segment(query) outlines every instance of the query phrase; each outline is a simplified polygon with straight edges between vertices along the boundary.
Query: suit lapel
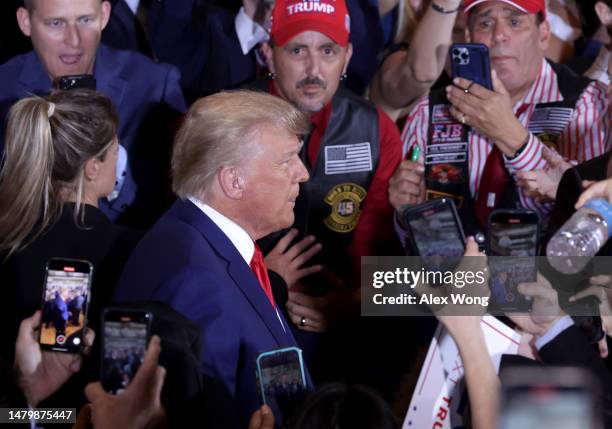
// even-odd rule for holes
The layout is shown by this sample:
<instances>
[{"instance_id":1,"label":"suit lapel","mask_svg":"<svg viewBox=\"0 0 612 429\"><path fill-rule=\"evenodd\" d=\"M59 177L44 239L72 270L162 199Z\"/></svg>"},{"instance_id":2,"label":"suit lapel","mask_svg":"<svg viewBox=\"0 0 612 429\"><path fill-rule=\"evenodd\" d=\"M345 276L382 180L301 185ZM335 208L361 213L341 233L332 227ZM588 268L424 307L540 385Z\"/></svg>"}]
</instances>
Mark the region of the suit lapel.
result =
<instances>
[{"instance_id":1,"label":"suit lapel","mask_svg":"<svg viewBox=\"0 0 612 429\"><path fill-rule=\"evenodd\" d=\"M178 208L181 218L196 228L218 253L224 259L228 262L228 273L236 285L242 292L280 346L288 345L293 343L289 327L285 326L286 332L284 331L275 309L271 305L266 295L255 276L238 251L229 239L212 220L191 202L178 200L175 204Z\"/></svg>"},{"instance_id":2,"label":"suit lapel","mask_svg":"<svg viewBox=\"0 0 612 429\"><path fill-rule=\"evenodd\" d=\"M20 84L30 93L42 96L49 93L52 85L49 77L38 57L35 51L31 51L26 56L19 78Z\"/></svg>"},{"instance_id":3,"label":"suit lapel","mask_svg":"<svg viewBox=\"0 0 612 429\"><path fill-rule=\"evenodd\" d=\"M111 49L101 43L98 48L94 69L94 74L97 81L97 90L111 98L117 109L121 106L127 83L120 74L121 66L116 60L112 54Z\"/></svg>"}]
</instances>

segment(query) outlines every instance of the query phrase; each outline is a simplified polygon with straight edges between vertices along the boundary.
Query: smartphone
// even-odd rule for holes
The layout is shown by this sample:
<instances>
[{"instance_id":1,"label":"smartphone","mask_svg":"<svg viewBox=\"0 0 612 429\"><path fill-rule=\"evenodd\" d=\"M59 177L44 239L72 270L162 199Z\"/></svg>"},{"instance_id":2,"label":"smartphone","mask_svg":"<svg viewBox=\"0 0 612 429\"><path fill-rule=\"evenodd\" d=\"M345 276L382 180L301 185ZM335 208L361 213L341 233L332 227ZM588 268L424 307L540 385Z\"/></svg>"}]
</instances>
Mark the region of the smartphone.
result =
<instances>
[{"instance_id":1,"label":"smartphone","mask_svg":"<svg viewBox=\"0 0 612 429\"><path fill-rule=\"evenodd\" d=\"M278 421L282 421L284 425L290 424L299 406L307 393L307 387L302 352L298 347L290 347L262 353L258 355L256 360L257 378L262 402L271 407Z\"/></svg>"},{"instance_id":2,"label":"smartphone","mask_svg":"<svg viewBox=\"0 0 612 429\"><path fill-rule=\"evenodd\" d=\"M39 341L42 349L63 352L78 353L82 350L84 333L87 321L87 312L90 296L91 284L93 273L93 266L89 261L53 258L46 263L45 283L43 290L41 327Z\"/></svg>"},{"instance_id":3,"label":"smartphone","mask_svg":"<svg viewBox=\"0 0 612 429\"><path fill-rule=\"evenodd\" d=\"M491 67L490 62L489 51L486 45L482 44L477 44L464 43L460 44L452 44L449 50L451 65L452 78L458 77L470 80L492 91Z\"/></svg>"},{"instance_id":4,"label":"smartphone","mask_svg":"<svg viewBox=\"0 0 612 429\"><path fill-rule=\"evenodd\" d=\"M537 278L536 256L538 252L539 236L539 217L536 212L525 210L494 210L488 219L487 252L490 271L489 284L491 291L492 302L495 308L503 312L523 312L531 310L531 301L517 290L518 283L535 282Z\"/></svg>"},{"instance_id":5,"label":"smartphone","mask_svg":"<svg viewBox=\"0 0 612 429\"><path fill-rule=\"evenodd\" d=\"M83 89L87 89L96 90L96 78L92 75L82 74L84 75L76 75L64 76L57 78L56 83L57 89L64 90Z\"/></svg>"},{"instance_id":6,"label":"smartphone","mask_svg":"<svg viewBox=\"0 0 612 429\"><path fill-rule=\"evenodd\" d=\"M501 372L502 388L500 415L498 429L534 429L538 428L573 429L602 429L602 411L599 401L601 389L591 373L584 369L573 367L539 367L519 367L509 368Z\"/></svg>"},{"instance_id":7,"label":"smartphone","mask_svg":"<svg viewBox=\"0 0 612 429\"><path fill-rule=\"evenodd\" d=\"M143 311L120 308L108 308L103 311L102 320L102 350L101 381L105 390L112 394L119 394L123 392L132 380L144 359L151 334L152 313Z\"/></svg>"},{"instance_id":8,"label":"smartphone","mask_svg":"<svg viewBox=\"0 0 612 429\"><path fill-rule=\"evenodd\" d=\"M465 238L461 222L458 216L454 202L450 199L440 198L409 208L403 212L403 222L407 226L408 236L408 250L414 255L420 256L427 268L433 271L439 270L443 271L454 268L463 257L465 249Z\"/></svg>"}]
</instances>

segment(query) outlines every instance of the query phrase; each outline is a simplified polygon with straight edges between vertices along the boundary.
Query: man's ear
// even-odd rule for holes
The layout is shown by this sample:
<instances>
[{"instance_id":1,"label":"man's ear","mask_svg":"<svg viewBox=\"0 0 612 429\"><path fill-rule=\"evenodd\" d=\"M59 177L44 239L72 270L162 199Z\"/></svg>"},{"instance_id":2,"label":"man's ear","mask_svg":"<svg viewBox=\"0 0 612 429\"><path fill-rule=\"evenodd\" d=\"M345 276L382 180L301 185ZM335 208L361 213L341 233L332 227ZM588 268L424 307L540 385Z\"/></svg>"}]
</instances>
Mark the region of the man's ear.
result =
<instances>
[{"instance_id":1,"label":"man's ear","mask_svg":"<svg viewBox=\"0 0 612 429\"><path fill-rule=\"evenodd\" d=\"M552 36L551 29L549 22L545 20L538 26L538 30L539 34L538 41L540 48L543 52L547 50L550 44L551 34Z\"/></svg>"},{"instance_id":2,"label":"man's ear","mask_svg":"<svg viewBox=\"0 0 612 429\"><path fill-rule=\"evenodd\" d=\"M273 49L268 42L264 42L261 47L262 48L262 52L266 60L266 63L270 72L275 74L275 70L273 58Z\"/></svg>"},{"instance_id":3,"label":"man's ear","mask_svg":"<svg viewBox=\"0 0 612 429\"><path fill-rule=\"evenodd\" d=\"M595 5L595 11L600 21L604 26L608 27L612 25L612 9L608 5L601 1L597 1Z\"/></svg>"},{"instance_id":4,"label":"man's ear","mask_svg":"<svg viewBox=\"0 0 612 429\"><path fill-rule=\"evenodd\" d=\"M101 7L101 27L102 31L105 28L109 21L111 13L112 7L110 2L106 0L102 2Z\"/></svg>"},{"instance_id":5,"label":"man's ear","mask_svg":"<svg viewBox=\"0 0 612 429\"><path fill-rule=\"evenodd\" d=\"M239 167L230 166L228 167L222 167L217 174L217 180L224 194L229 198L235 200L241 200L246 188L246 181L244 177L243 172Z\"/></svg>"},{"instance_id":6,"label":"man's ear","mask_svg":"<svg viewBox=\"0 0 612 429\"><path fill-rule=\"evenodd\" d=\"M30 37L31 35L31 26L30 15L27 9L23 7L19 7L16 12L16 16L19 27L21 31L25 36Z\"/></svg>"},{"instance_id":7,"label":"man's ear","mask_svg":"<svg viewBox=\"0 0 612 429\"><path fill-rule=\"evenodd\" d=\"M350 42L347 47L347 50L345 56L345 61L343 70L343 74L345 74L347 71L350 61L351 57L352 59L353 50L353 46Z\"/></svg>"},{"instance_id":8,"label":"man's ear","mask_svg":"<svg viewBox=\"0 0 612 429\"><path fill-rule=\"evenodd\" d=\"M101 167L102 162L98 157L93 157L86 161L84 168L84 176L87 181L92 181L96 180L99 174Z\"/></svg>"}]
</instances>

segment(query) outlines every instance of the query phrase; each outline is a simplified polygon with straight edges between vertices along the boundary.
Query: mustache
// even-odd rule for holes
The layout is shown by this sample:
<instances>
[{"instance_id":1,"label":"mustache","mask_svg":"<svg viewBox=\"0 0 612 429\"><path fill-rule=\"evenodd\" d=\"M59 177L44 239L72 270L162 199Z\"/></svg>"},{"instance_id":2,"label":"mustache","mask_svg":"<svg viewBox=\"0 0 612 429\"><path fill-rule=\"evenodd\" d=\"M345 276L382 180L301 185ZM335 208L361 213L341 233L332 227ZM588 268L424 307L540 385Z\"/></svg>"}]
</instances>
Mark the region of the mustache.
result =
<instances>
[{"instance_id":1,"label":"mustache","mask_svg":"<svg viewBox=\"0 0 612 429\"><path fill-rule=\"evenodd\" d=\"M326 82L322 80L317 77L306 77L300 81L296 84L296 88L299 89L307 85L317 85L321 87L321 88L326 90L327 86Z\"/></svg>"}]
</instances>

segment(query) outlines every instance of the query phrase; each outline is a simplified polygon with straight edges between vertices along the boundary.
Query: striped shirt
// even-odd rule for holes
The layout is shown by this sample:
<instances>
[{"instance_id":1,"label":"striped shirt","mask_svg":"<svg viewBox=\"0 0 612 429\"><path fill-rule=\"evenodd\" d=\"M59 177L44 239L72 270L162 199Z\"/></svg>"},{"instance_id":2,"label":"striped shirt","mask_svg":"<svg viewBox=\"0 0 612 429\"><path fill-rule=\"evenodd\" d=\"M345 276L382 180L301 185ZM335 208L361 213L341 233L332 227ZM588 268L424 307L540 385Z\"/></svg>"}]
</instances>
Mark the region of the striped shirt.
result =
<instances>
[{"instance_id":1,"label":"striped shirt","mask_svg":"<svg viewBox=\"0 0 612 429\"><path fill-rule=\"evenodd\" d=\"M598 82L592 82L585 89L579 98L568 125L562 130L557 144L560 154L567 160L574 164L594 158L609 149L606 138L610 135L610 113L606 88ZM544 59L540 73L524 98L516 103L513 109L522 125L528 130L536 104L564 101L558 86L557 76L548 62ZM423 154L428 137L429 113L429 98L425 95L414 107L410 113L402 134L404 154L414 145L419 145ZM486 137L471 129L469 133L468 154L470 175L469 182L470 191L473 198L477 198L485 163L494 143ZM543 170L547 165L541 154L543 143L530 131L527 145L519 155L511 159L504 157L506 167L511 175L521 171ZM522 206L538 212L543 220L547 218L552 208L552 203L539 203L528 197L519 188L519 195ZM532 129L537 127L537 123L533 122Z\"/></svg>"}]
</instances>

